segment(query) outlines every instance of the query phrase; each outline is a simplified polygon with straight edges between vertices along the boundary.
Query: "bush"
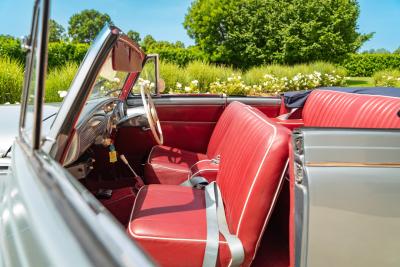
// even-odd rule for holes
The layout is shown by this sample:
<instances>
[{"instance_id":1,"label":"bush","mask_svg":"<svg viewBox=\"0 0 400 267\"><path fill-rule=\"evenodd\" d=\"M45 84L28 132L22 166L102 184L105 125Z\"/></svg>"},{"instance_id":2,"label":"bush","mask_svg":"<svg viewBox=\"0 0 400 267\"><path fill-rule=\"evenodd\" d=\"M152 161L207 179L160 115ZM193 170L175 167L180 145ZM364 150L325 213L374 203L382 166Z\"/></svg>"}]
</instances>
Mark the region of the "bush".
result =
<instances>
[{"instance_id":1,"label":"bush","mask_svg":"<svg viewBox=\"0 0 400 267\"><path fill-rule=\"evenodd\" d=\"M9 58L17 60L22 63L25 61L25 53L21 48L21 42L17 39L10 36L0 36L0 57L5 58Z\"/></svg>"},{"instance_id":2,"label":"bush","mask_svg":"<svg viewBox=\"0 0 400 267\"><path fill-rule=\"evenodd\" d=\"M15 103L20 101L23 83L23 68L22 64L18 61L13 59L5 58L0 58L0 104L9 103Z\"/></svg>"},{"instance_id":3,"label":"bush","mask_svg":"<svg viewBox=\"0 0 400 267\"><path fill-rule=\"evenodd\" d=\"M322 86L341 86L345 85L345 80L346 72L343 68L337 67L331 64L322 62L317 62L310 64L305 64L290 66L274 65L270 65L254 68L243 74L243 79L240 72L227 67L222 67L200 62L193 62L183 69L176 66L176 70L171 71L171 76L176 77L176 73L183 73L180 78L167 82L168 92L173 93L223 93L229 95L267 95L276 94L287 91L311 89ZM160 74L163 75L163 69Z\"/></svg>"},{"instance_id":4,"label":"bush","mask_svg":"<svg viewBox=\"0 0 400 267\"><path fill-rule=\"evenodd\" d=\"M68 62L65 66L56 68L51 71L48 75L46 81L46 85L45 102L60 102L65 95L71 84L77 72L78 68L78 64L72 62Z\"/></svg>"},{"instance_id":5,"label":"bush","mask_svg":"<svg viewBox=\"0 0 400 267\"><path fill-rule=\"evenodd\" d=\"M150 54L151 53L155 53L159 54L161 60L168 62L177 64L182 67L186 66L190 62L198 60L204 60L204 54L196 47L189 47L187 48L168 45L162 46L164 45L154 45L148 48L146 52Z\"/></svg>"},{"instance_id":6,"label":"bush","mask_svg":"<svg viewBox=\"0 0 400 267\"><path fill-rule=\"evenodd\" d=\"M389 69L396 69L400 68L400 54L353 54L340 65L347 69L349 76L354 77L360 76L363 77L368 77L372 76L375 72L384 70Z\"/></svg>"},{"instance_id":7,"label":"bush","mask_svg":"<svg viewBox=\"0 0 400 267\"><path fill-rule=\"evenodd\" d=\"M390 87L400 87L400 70L386 70L377 72L373 75L373 79L375 84L375 86Z\"/></svg>"},{"instance_id":8,"label":"bush","mask_svg":"<svg viewBox=\"0 0 400 267\"><path fill-rule=\"evenodd\" d=\"M65 65L69 62L73 62L77 64L80 64L89 48L88 44L75 43L63 42L55 42L49 43L48 50L48 65L49 69L61 67Z\"/></svg>"}]
</instances>

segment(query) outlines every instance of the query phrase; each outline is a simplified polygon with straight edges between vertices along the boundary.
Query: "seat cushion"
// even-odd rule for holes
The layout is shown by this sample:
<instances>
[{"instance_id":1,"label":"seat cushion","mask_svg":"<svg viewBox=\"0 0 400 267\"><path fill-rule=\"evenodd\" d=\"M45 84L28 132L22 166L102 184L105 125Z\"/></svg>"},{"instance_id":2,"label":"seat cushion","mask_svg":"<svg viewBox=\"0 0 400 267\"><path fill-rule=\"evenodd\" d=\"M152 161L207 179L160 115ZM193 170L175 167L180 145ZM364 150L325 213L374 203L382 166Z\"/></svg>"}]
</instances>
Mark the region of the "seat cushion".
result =
<instances>
[{"instance_id":1,"label":"seat cushion","mask_svg":"<svg viewBox=\"0 0 400 267\"><path fill-rule=\"evenodd\" d=\"M400 117L397 115L400 110L400 98L383 96L358 94L341 92L326 90L314 90L308 97L303 110L303 114L304 126L309 127L337 127L360 128L400 128Z\"/></svg>"},{"instance_id":2,"label":"seat cushion","mask_svg":"<svg viewBox=\"0 0 400 267\"><path fill-rule=\"evenodd\" d=\"M208 159L205 154L197 153L192 152L176 148L172 148L167 146L154 146L150 153L148 161L145 166L145 174L144 176L146 184L168 184L177 185L185 181L190 175L190 168L199 161Z\"/></svg>"},{"instance_id":3,"label":"seat cushion","mask_svg":"<svg viewBox=\"0 0 400 267\"><path fill-rule=\"evenodd\" d=\"M200 266L203 260L206 241L206 216L204 191L182 186L170 185L160 185L154 184L142 188L137 195L128 226L128 233L161 266ZM229 249L222 235L220 238L220 245L218 262L220 266L228 266L230 259L230 254Z\"/></svg>"}]
</instances>

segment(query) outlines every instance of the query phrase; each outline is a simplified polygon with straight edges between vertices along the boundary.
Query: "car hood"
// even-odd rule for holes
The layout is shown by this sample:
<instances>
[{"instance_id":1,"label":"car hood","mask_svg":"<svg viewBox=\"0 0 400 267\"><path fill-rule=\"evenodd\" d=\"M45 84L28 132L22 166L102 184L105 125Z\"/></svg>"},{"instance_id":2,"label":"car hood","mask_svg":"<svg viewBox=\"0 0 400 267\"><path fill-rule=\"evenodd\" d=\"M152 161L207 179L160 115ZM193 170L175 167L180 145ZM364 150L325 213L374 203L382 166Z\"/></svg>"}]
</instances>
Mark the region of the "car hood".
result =
<instances>
[{"instance_id":1,"label":"car hood","mask_svg":"<svg viewBox=\"0 0 400 267\"><path fill-rule=\"evenodd\" d=\"M15 138L18 134L19 119L20 111L20 105L0 105L0 125L1 129L0 134L0 155L3 155L12 145ZM43 111L43 121L44 119L43 128L43 136L48 132L55 117L54 115L58 112L61 103L56 103L54 104L45 104Z\"/></svg>"}]
</instances>

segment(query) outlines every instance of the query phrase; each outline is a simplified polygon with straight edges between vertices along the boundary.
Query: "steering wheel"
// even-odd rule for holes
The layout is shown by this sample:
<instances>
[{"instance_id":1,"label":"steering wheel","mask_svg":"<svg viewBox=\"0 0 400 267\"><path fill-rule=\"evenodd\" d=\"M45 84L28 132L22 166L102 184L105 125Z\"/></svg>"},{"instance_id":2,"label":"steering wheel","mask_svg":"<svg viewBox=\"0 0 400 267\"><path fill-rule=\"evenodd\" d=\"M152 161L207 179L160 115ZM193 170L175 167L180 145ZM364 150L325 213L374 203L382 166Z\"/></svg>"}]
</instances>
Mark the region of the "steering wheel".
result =
<instances>
[{"instance_id":1,"label":"steering wheel","mask_svg":"<svg viewBox=\"0 0 400 267\"><path fill-rule=\"evenodd\" d=\"M150 128L151 131L155 140L159 145L163 145L163 135L160 122L157 113L154 103L152 99L150 90L150 86L146 85L147 84L142 84L141 87L141 96L144 108Z\"/></svg>"}]
</instances>

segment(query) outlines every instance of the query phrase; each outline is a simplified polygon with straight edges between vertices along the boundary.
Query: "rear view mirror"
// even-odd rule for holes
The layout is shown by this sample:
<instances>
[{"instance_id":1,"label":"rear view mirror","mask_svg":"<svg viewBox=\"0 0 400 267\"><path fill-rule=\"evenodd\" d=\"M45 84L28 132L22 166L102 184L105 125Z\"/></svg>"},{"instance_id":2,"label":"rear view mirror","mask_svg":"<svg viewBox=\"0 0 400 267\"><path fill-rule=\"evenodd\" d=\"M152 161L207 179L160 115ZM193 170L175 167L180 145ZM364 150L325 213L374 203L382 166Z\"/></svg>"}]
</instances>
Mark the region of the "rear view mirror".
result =
<instances>
[{"instance_id":1,"label":"rear view mirror","mask_svg":"<svg viewBox=\"0 0 400 267\"><path fill-rule=\"evenodd\" d=\"M132 73L133 72L140 72L142 69L142 63L143 61L142 56L138 48L126 41L120 38L115 45L112 52L112 66L115 71L128 72Z\"/></svg>"}]
</instances>

